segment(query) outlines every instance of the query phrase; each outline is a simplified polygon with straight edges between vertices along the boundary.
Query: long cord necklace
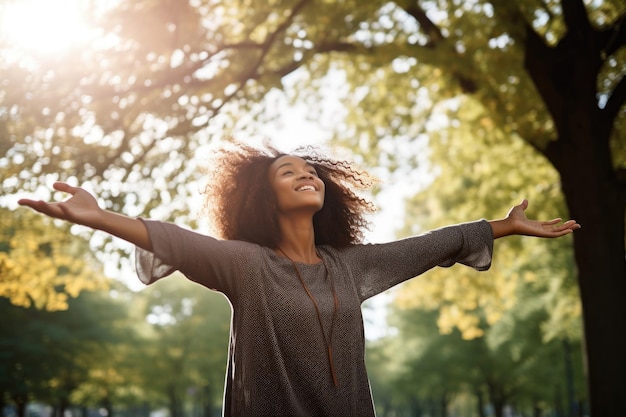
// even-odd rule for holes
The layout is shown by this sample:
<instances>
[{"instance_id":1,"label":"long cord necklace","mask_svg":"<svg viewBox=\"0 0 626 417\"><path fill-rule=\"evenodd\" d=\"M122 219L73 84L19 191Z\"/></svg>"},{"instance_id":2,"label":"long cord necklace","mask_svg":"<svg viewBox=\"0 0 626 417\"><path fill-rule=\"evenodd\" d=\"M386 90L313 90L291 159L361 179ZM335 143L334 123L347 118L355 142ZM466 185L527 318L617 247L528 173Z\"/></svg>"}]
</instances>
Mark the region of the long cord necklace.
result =
<instances>
[{"instance_id":1,"label":"long cord necklace","mask_svg":"<svg viewBox=\"0 0 626 417\"><path fill-rule=\"evenodd\" d=\"M338 380L334 365L332 346L332 338L334 326L339 304L338 296L337 296L333 280L328 271L326 263L317 250L316 251L317 256L322 260L326 275L330 282L333 296L334 306L332 317L331 325L328 338L324 329L322 317L319 308L318 304L315 298L304 281L298 267L292 258L291 258L279 247L278 249L286 258L290 260L302 286L312 302L315 309L318 321L323 337L327 352L331 374L334 385L338 387Z\"/></svg>"}]
</instances>

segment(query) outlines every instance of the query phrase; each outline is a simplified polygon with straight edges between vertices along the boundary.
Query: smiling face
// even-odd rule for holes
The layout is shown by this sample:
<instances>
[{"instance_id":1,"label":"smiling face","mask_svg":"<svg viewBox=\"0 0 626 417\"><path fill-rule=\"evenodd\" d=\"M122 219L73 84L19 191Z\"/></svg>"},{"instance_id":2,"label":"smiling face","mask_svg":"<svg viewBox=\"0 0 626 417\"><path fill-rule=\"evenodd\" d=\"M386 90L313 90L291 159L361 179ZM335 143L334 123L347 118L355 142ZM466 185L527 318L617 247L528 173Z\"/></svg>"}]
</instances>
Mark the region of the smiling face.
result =
<instances>
[{"instance_id":1,"label":"smiling face","mask_svg":"<svg viewBox=\"0 0 626 417\"><path fill-rule=\"evenodd\" d=\"M313 214L321 209L324 203L325 185L319 177L314 167L302 158L288 155L284 155L276 159L270 167L268 173L270 183L275 195L279 212L284 214L293 211L309 211Z\"/></svg>"}]
</instances>

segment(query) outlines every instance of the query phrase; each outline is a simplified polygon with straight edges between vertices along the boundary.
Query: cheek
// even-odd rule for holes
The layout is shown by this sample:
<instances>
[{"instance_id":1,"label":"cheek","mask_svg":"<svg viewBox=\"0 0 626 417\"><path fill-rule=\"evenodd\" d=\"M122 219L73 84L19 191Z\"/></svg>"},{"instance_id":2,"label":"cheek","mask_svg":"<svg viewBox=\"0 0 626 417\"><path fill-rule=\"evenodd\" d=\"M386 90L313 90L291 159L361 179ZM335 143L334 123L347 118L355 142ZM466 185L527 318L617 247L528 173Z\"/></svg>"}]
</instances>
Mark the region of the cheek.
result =
<instances>
[{"instance_id":1,"label":"cheek","mask_svg":"<svg viewBox=\"0 0 626 417\"><path fill-rule=\"evenodd\" d=\"M286 195L290 190L290 184L284 184L280 182L274 182L270 190L272 194L271 196L274 207L280 208L286 200Z\"/></svg>"}]
</instances>

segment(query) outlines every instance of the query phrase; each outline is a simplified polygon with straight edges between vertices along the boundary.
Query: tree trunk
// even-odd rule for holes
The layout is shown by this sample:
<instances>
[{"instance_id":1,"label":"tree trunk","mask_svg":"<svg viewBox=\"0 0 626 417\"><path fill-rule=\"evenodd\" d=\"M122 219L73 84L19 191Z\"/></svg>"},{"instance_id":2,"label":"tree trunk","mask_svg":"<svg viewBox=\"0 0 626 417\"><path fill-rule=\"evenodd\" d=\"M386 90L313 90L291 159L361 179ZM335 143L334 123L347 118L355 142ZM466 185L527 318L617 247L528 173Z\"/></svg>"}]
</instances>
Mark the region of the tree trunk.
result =
<instances>
[{"instance_id":1,"label":"tree trunk","mask_svg":"<svg viewBox=\"0 0 626 417\"><path fill-rule=\"evenodd\" d=\"M423 416L425 412L425 408L421 400L417 399L416 397L412 397L409 401L410 407L410 416L413 417L421 417Z\"/></svg>"},{"instance_id":2,"label":"tree trunk","mask_svg":"<svg viewBox=\"0 0 626 417\"><path fill-rule=\"evenodd\" d=\"M202 389L201 403L202 407L202 417L212 417L213 413L212 389L211 385L207 384Z\"/></svg>"},{"instance_id":3,"label":"tree trunk","mask_svg":"<svg viewBox=\"0 0 626 417\"><path fill-rule=\"evenodd\" d=\"M604 108L599 108L597 93L598 75L604 61L603 55L612 47L600 41L611 38L591 28L582 0L569 0L561 2L569 31L556 47L549 47L530 27L527 32L525 65L554 120L558 138L541 150L560 173L563 191L571 216L582 224L582 229L574 233L574 247L583 312L586 367L591 417L613 417L623 415L625 405L624 394L626 390L626 302L626 276L625 241L626 183L613 166L609 139L616 116L624 101L624 87L615 90Z\"/></svg>"},{"instance_id":4,"label":"tree trunk","mask_svg":"<svg viewBox=\"0 0 626 417\"><path fill-rule=\"evenodd\" d=\"M27 417L27 404L24 402L16 402L16 412L17 416L22 417Z\"/></svg>"},{"instance_id":5,"label":"tree trunk","mask_svg":"<svg viewBox=\"0 0 626 417\"><path fill-rule=\"evenodd\" d=\"M28 402L28 398L26 394L22 395L18 394L11 395L11 399L16 409L16 415L19 417L26 417L27 406Z\"/></svg>"},{"instance_id":6,"label":"tree trunk","mask_svg":"<svg viewBox=\"0 0 626 417\"><path fill-rule=\"evenodd\" d=\"M573 368L572 361L571 346L568 338L564 338L562 342L564 357L565 376L566 380L567 402L568 417L576 417L576 403L574 383Z\"/></svg>"},{"instance_id":7,"label":"tree trunk","mask_svg":"<svg viewBox=\"0 0 626 417\"><path fill-rule=\"evenodd\" d=\"M174 384L169 384L167 391L168 392L169 408L171 417L182 417L181 406L178 395L176 387Z\"/></svg>"},{"instance_id":8,"label":"tree trunk","mask_svg":"<svg viewBox=\"0 0 626 417\"><path fill-rule=\"evenodd\" d=\"M59 417L64 417L66 411L70 405L69 399L65 398L64 398L59 401L59 404L57 408Z\"/></svg>"},{"instance_id":9,"label":"tree trunk","mask_svg":"<svg viewBox=\"0 0 626 417\"><path fill-rule=\"evenodd\" d=\"M114 417L114 415L113 404L109 396L107 395L104 399L102 403L102 407L106 410L107 416L108 417Z\"/></svg>"},{"instance_id":10,"label":"tree trunk","mask_svg":"<svg viewBox=\"0 0 626 417\"><path fill-rule=\"evenodd\" d=\"M477 408L478 416L481 417L486 417L485 410L485 405L484 401L482 388L480 386L476 386L474 390L477 402Z\"/></svg>"},{"instance_id":11,"label":"tree trunk","mask_svg":"<svg viewBox=\"0 0 626 417\"><path fill-rule=\"evenodd\" d=\"M504 403L503 402L499 400L494 400L496 401L492 401L492 402L494 409L494 413L495 417L503 417L504 405Z\"/></svg>"},{"instance_id":12,"label":"tree trunk","mask_svg":"<svg viewBox=\"0 0 626 417\"><path fill-rule=\"evenodd\" d=\"M624 300L626 293L626 262L624 258L624 211L626 207L623 191L609 184L605 176L590 172L582 173L580 167L585 166L572 161L568 170L562 173L564 190L572 218L578 219L584 227L574 237L574 246L579 275L578 278L582 302L585 335L586 367L592 417L609 417L621 415L626 403L623 396L626 391L626 361L624 355L626 351L626 304Z\"/></svg>"},{"instance_id":13,"label":"tree trunk","mask_svg":"<svg viewBox=\"0 0 626 417\"><path fill-rule=\"evenodd\" d=\"M449 401L448 394L445 390L440 396L439 401L440 413L441 417L448 417L448 405Z\"/></svg>"},{"instance_id":14,"label":"tree trunk","mask_svg":"<svg viewBox=\"0 0 626 417\"><path fill-rule=\"evenodd\" d=\"M504 394L495 384L489 383L488 385L489 399L494 409L495 417L503 417L503 413L506 402L506 397Z\"/></svg>"},{"instance_id":15,"label":"tree trunk","mask_svg":"<svg viewBox=\"0 0 626 417\"><path fill-rule=\"evenodd\" d=\"M558 386L554 394L554 404L553 402L554 413L556 417L564 417L565 415L562 398L561 388L562 387Z\"/></svg>"}]
</instances>

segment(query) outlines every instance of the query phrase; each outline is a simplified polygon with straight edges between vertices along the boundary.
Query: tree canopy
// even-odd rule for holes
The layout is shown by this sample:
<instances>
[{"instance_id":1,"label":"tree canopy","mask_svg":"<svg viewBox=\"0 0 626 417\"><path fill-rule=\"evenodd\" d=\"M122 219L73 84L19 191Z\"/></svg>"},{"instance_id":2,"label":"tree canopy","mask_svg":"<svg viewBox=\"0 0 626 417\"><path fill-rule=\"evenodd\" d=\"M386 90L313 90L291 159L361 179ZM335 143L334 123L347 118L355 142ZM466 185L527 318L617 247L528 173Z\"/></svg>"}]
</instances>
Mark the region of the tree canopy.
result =
<instances>
[{"instance_id":1,"label":"tree canopy","mask_svg":"<svg viewBox=\"0 0 626 417\"><path fill-rule=\"evenodd\" d=\"M91 291L105 289L107 285L100 265L90 253L89 245L85 240L72 236L66 227L59 227L35 214L26 211L12 212L4 208L0 208L0 277L0 296L10 299L13 304L25 307L34 307L53 311L68 309L68 297L77 297L82 290Z\"/></svg>"},{"instance_id":2,"label":"tree canopy","mask_svg":"<svg viewBox=\"0 0 626 417\"><path fill-rule=\"evenodd\" d=\"M85 12L90 29L71 47L51 53L21 47L4 32L0 36L0 169L4 193L38 194L50 180L62 179L80 183L90 182L105 207L134 215L179 219L188 212L187 196L197 190L198 166L214 141L271 120L267 93L281 91L309 108L311 119L323 113L322 84L330 77L344 81L335 92L345 106L345 119L332 121L335 140L361 155L367 165L384 167L404 174L416 164L424 164L423 144L434 131L465 123L476 138L498 130L504 144L521 139L537 150L556 168L568 213L584 225L573 241L583 312L593 415L611 415L619 412L626 368L622 355L626 347L626 313L622 298L626 293L625 228L626 186L626 142L623 136L625 84L624 76L625 8L620 0L518 0L435 0L393 1L275 0L266 2L201 0L181 1L136 0L121 2L95 2ZM471 97L481 110L468 117L462 97ZM8 13L13 1L0 2L0 13Z\"/></svg>"}]
</instances>

